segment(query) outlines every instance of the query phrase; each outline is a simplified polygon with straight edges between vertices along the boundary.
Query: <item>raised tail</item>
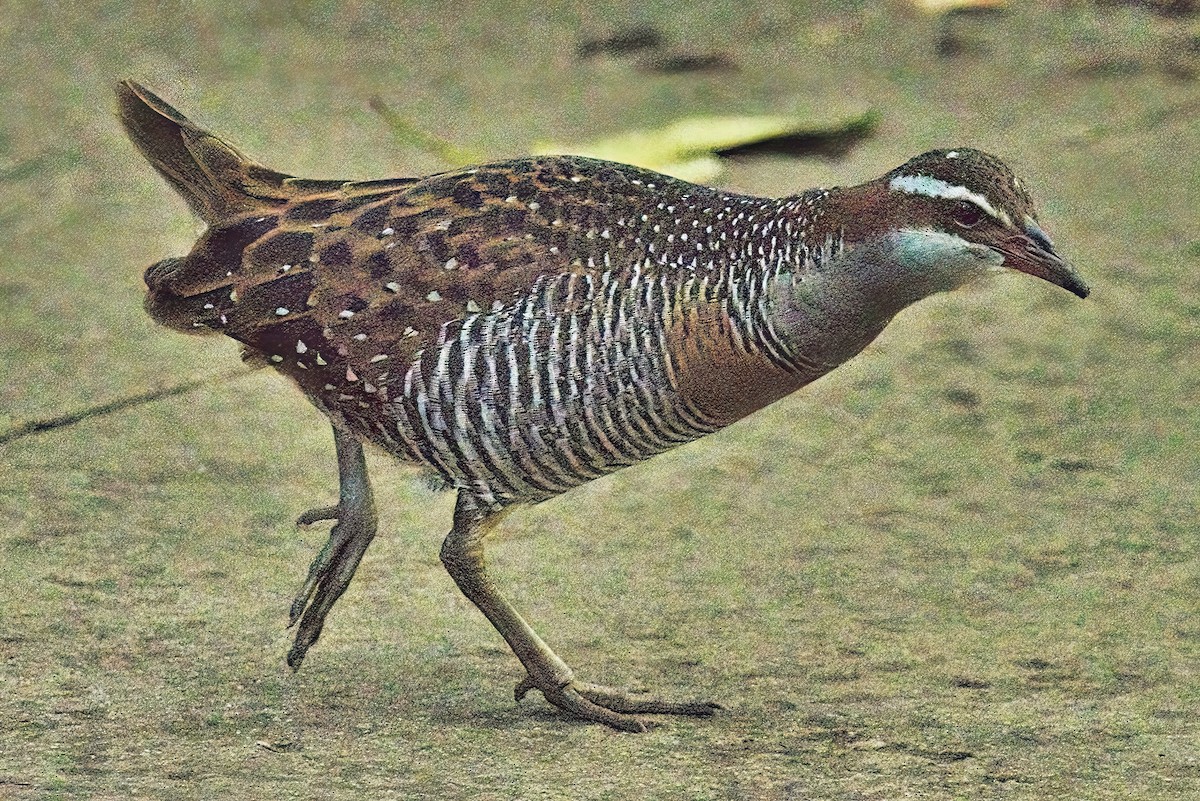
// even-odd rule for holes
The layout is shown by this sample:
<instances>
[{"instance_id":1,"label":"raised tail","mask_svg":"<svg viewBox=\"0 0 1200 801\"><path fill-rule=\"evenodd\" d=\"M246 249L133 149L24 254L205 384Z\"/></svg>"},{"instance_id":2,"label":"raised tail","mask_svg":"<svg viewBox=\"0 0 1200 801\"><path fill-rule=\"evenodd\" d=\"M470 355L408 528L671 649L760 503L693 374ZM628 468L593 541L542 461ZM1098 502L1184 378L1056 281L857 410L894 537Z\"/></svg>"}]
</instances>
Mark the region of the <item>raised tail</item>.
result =
<instances>
[{"instance_id":1,"label":"raised tail","mask_svg":"<svg viewBox=\"0 0 1200 801\"><path fill-rule=\"evenodd\" d=\"M117 92L120 119L129 137L151 164L188 203L205 222L212 224L242 214L274 207L285 203L294 193L288 186L293 177L256 164L226 142L197 126L166 102L136 82L127 80L118 83Z\"/></svg>"}]
</instances>

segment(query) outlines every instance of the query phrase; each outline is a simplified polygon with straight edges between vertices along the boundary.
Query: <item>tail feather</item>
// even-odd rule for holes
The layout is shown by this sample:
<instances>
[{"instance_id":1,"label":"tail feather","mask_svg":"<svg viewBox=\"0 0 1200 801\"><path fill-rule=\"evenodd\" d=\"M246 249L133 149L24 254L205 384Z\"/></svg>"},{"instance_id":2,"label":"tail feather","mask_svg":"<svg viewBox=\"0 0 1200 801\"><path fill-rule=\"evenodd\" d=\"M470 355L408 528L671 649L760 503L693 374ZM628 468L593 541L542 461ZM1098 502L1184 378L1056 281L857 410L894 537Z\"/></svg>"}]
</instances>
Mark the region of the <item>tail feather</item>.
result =
<instances>
[{"instance_id":1,"label":"tail feather","mask_svg":"<svg viewBox=\"0 0 1200 801\"><path fill-rule=\"evenodd\" d=\"M309 261L313 236L305 212L306 205L340 209L350 219L354 210L368 203L386 203L388 198L420 180L403 178L358 182L298 178L255 164L229 144L195 125L166 102L135 82L123 81L116 87L120 118L131 140L154 167L209 226L187 256L164 259L146 269L146 309L154 320L179 331L200 333L221 329L238 338L232 327L248 318L251 329L259 317L281 326L274 311L282 304L297 309L303 308L313 287ZM256 256L254 247L265 241L275 243ZM312 332L302 331L296 335L315 342ZM275 258L287 258L286 267Z\"/></svg>"},{"instance_id":2,"label":"tail feather","mask_svg":"<svg viewBox=\"0 0 1200 801\"><path fill-rule=\"evenodd\" d=\"M120 118L130 138L152 165L188 203L203 220L210 224L241 214L271 208L285 203L294 193L287 185L294 177L258 165L223 140L200 128L171 106L146 88L127 79L117 85L117 94Z\"/></svg>"}]
</instances>

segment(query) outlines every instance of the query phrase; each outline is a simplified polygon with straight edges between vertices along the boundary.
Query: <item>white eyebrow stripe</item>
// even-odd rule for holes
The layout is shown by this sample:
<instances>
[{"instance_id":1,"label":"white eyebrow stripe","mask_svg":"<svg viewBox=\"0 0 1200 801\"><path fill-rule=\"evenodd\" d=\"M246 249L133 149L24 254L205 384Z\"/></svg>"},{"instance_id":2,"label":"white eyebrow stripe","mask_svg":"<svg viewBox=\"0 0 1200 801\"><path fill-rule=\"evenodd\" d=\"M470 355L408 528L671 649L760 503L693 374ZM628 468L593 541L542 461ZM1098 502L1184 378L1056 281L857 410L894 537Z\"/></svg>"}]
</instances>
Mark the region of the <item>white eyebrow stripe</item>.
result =
<instances>
[{"instance_id":1,"label":"white eyebrow stripe","mask_svg":"<svg viewBox=\"0 0 1200 801\"><path fill-rule=\"evenodd\" d=\"M983 196L968 190L965 186L952 185L940 179L922 175L901 175L892 179L888 185L891 190L951 200L965 200L973 203L994 218L1010 226L1012 222L1010 216L1002 210L997 209Z\"/></svg>"}]
</instances>

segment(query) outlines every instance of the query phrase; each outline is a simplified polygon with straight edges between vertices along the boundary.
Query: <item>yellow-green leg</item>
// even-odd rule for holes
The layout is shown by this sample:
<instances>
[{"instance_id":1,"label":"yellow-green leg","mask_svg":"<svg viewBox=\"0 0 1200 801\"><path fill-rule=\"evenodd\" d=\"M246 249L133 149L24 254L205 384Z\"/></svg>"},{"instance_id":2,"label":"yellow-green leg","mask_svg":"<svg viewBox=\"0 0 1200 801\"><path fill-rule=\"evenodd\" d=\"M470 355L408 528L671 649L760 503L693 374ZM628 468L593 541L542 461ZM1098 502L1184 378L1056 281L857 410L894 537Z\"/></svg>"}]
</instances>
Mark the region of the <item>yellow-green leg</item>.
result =
<instances>
[{"instance_id":1,"label":"yellow-green leg","mask_svg":"<svg viewBox=\"0 0 1200 801\"><path fill-rule=\"evenodd\" d=\"M467 491L460 491L454 517L453 527L443 543L440 556L446 568L464 594L480 609L506 641L526 670L527 675L516 687L515 695L518 701L531 689L538 689L550 703L581 718L605 724L620 730L639 732L647 730L645 723L632 715L643 713L709 716L721 706L710 702L670 702L632 694L617 689L576 681L572 669L554 653L499 592L486 572L483 549L483 539L500 516L482 511Z\"/></svg>"}]
</instances>

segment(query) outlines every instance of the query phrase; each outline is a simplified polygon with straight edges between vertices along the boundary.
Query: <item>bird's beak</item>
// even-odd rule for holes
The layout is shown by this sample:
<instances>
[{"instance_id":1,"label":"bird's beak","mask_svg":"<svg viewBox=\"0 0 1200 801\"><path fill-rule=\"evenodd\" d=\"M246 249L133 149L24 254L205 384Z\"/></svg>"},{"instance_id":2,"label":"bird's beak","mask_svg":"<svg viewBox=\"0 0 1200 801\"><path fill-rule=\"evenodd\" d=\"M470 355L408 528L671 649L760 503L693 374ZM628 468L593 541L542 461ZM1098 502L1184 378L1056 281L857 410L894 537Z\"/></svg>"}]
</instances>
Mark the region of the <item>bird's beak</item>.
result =
<instances>
[{"instance_id":1,"label":"bird's beak","mask_svg":"<svg viewBox=\"0 0 1200 801\"><path fill-rule=\"evenodd\" d=\"M1004 257L1004 266L1038 277L1063 288L1082 298L1087 297L1091 290L1071 265L1055 252L1052 242L1042 229L1030 218L1026 216L1023 234L1016 235L1003 242L999 249Z\"/></svg>"}]
</instances>

